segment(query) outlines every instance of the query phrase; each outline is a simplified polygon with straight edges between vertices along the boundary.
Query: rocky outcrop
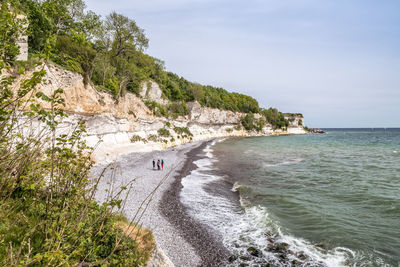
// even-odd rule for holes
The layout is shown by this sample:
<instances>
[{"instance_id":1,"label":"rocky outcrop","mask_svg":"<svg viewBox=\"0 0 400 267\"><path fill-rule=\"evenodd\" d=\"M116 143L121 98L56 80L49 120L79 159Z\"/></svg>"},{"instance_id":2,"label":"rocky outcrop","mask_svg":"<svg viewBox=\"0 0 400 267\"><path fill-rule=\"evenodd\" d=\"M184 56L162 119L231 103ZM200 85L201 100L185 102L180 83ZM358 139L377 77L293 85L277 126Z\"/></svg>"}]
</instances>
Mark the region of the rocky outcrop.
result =
<instances>
[{"instance_id":1,"label":"rocky outcrop","mask_svg":"<svg viewBox=\"0 0 400 267\"><path fill-rule=\"evenodd\" d=\"M210 124L217 125L236 124L240 123L240 119L245 114L236 112L222 110L203 107L197 102L192 102L187 104L189 114L188 119L193 122L200 124Z\"/></svg>"},{"instance_id":2,"label":"rocky outcrop","mask_svg":"<svg viewBox=\"0 0 400 267\"><path fill-rule=\"evenodd\" d=\"M326 132L318 128L311 128L310 130L309 128L309 133L323 134Z\"/></svg>"},{"instance_id":3,"label":"rocky outcrop","mask_svg":"<svg viewBox=\"0 0 400 267\"><path fill-rule=\"evenodd\" d=\"M284 115L285 119L289 121L289 124L286 130L288 134L304 134L308 132L304 130L304 117L300 114L291 114L289 115Z\"/></svg>"},{"instance_id":4,"label":"rocky outcrop","mask_svg":"<svg viewBox=\"0 0 400 267\"><path fill-rule=\"evenodd\" d=\"M44 65L44 69L46 73L45 81L37 87L37 91L41 91L48 95L52 95L53 92L58 89L63 89L64 93L61 95L65 100L65 106L62 108L69 113L86 115L109 114L114 116L117 118L125 118L131 120L139 118L148 119L155 119L152 113L145 105L138 96L129 93L122 96L117 100L109 93L96 90L92 85L84 85L82 76L79 74L71 72L54 65ZM45 107L49 108L50 104L42 102Z\"/></svg>"},{"instance_id":5,"label":"rocky outcrop","mask_svg":"<svg viewBox=\"0 0 400 267\"><path fill-rule=\"evenodd\" d=\"M164 105L168 104L168 100L163 97L162 91L157 83L151 80L149 81L143 81L141 84L140 97L141 95L142 99L146 99L154 101L160 104Z\"/></svg>"}]
</instances>

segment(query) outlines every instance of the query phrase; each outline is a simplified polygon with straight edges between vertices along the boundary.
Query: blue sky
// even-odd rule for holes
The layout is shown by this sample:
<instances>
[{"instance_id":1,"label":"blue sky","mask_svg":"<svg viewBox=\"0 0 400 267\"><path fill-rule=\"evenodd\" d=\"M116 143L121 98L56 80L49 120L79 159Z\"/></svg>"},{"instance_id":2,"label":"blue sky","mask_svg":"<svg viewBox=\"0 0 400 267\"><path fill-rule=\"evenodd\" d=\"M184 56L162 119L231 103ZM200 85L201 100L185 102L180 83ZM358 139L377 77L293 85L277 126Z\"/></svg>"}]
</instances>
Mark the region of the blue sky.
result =
<instances>
[{"instance_id":1,"label":"blue sky","mask_svg":"<svg viewBox=\"0 0 400 267\"><path fill-rule=\"evenodd\" d=\"M400 0L252 0L245 1L231 0L130 0L86 0L88 8L104 16L113 10L135 20L140 27L144 28L150 43L147 53L165 61L167 69L192 81L222 87L230 91L241 92L255 97L262 107L275 107L284 112L301 112L305 117L306 125L310 127L400 127Z\"/></svg>"}]
</instances>

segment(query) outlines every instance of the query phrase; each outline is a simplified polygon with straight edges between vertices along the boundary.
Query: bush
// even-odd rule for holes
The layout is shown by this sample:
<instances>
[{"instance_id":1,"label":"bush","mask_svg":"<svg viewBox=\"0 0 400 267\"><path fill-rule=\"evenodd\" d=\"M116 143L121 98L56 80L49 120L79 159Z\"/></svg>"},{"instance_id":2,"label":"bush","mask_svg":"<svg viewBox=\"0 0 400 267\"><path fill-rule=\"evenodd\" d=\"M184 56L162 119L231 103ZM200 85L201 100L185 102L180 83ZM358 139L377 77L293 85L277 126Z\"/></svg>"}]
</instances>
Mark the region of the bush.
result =
<instances>
[{"instance_id":1,"label":"bush","mask_svg":"<svg viewBox=\"0 0 400 267\"><path fill-rule=\"evenodd\" d=\"M56 48L56 52L54 55L54 61L66 67L70 70L82 74L84 79L84 83L88 84L89 80L89 76L93 66L94 59L96 55L96 51L90 46L90 44L81 40L77 41L79 38L74 39L67 35L61 35L57 37Z\"/></svg>"},{"instance_id":2,"label":"bush","mask_svg":"<svg viewBox=\"0 0 400 267\"><path fill-rule=\"evenodd\" d=\"M157 142L159 141L159 137L156 135L153 134L149 135L147 139L150 141Z\"/></svg>"},{"instance_id":3,"label":"bush","mask_svg":"<svg viewBox=\"0 0 400 267\"><path fill-rule=\"evenodd\" d=\"M174 127L174 130L178 135L183 136L184 136L185 133L188 136L193 136L193 135L187 127Z\"/></svg>"},{"instance_id":4,"label":"bush","mask_svg":"<svg viewBox=\"0 0 400 267\"><path fill-rule=\"evenodd\" d=\"M267 122L271 124L272 125L274 129L278 129L285 128L289 125L289 121L285 119L284 114L278 111L278 110L274 108L270 108L268 109L263 109L261 112L264 116Z\"/></svg>"},{"instance_id":5,"label":"bush","mask_svg":"<svg viewBox=\"0 0 400 267\"><path fill-rule=\"evenodd\" d=\"M113 94L115 95L118 94L120 85L119 82L116 77L111 77L107 79L106 79L105 83L105 87Z\"/></svg>"},{"instance_id":6,"label":"bush","mask_svg":"<svg viewBox=\"0 0 400 267\"><path fill-rule=\"evenodd\" d=\"M35 98L36 102L31 102L30 110L23 113L17 112L26 103L22 100L42 79L46 72L42 70L33 74L32 78L24 81L15 96L9 87L14 77L1 78L0 91L0 160L0 266L26 265L43 266L76 266L83 261L94 266L134 266L145 265L149 255L139 250L137 242L124 234L115 224L121 219L114 212L120 210L122 200L117 196L111 196L100 206L94 199L98 182L101 177L93 180L88 178L92 164L90 157L92 149L87 147L81 136L87 135L84 123L80 122L71 134L55 135L60 119L67 116L58 106L64 103L60 95L63 91L59 89L49 96L38 91ZM42 129L36 133L21 131L23 125L22 114L35 122L40 120ZM52 109L46 111L37 101L51 103Z\"/></svg>"},{"instance_id":7,"label":"bush","mask_svg":"<svg viewBox=\"0 0 400 267\"><path fill-rule=\"evenodd\" d=\"M147 100L144 102L147 107L152 111L154 115L159 116L167 116L167 112L164 106L154 101Z\"/></svg>"},{"instance_id":8,"label":"bush","mask_svg":"<svg viewBox=\"0 0 400 267\"><path fill-rule=\"evenodd\" d=\"M157 132L158 132L159 136L165 137L169 137L170 135L170 134L169 130L164 128L159 128Z\"/></svg>"},{"instance_id":9,"label":"bush","mask_svg":"<svg viewBox=\"0 0 400 267\"><path fill-rule=\"evenodd\" d=\"M183 100L182 102L174 103L169 104L167 109L172 116L173 117L177 118L179 116L184 116L188 114L188 110L185 102Z\"/></svg>"},{"instance_id":10,"label":"bush","mask_svg":"<svg viewBox=\"0 0 400 267\"><path fill-rule=\"evenodd\" d=\"M248 131L253 130L255 128L254 125L254 115L252 114L247 114L247 115L241 118L241 123L245 130L246 129Z\"/></svg>"},{"instance_id":11,"label":"bush","mask_svg":"<svg viewBox=\"0 0 400 267\"><path fill-rule=\"evenodd\" d=\"M141 137L138 135L133 135L130 139L130 140L133 144L135 142L139 142L141 141L145 143L148 141L146 139Z\"/></svg>"},{"instance_id":12,"label":"bush","mask_svg":"<svg viewBox=\"0 0 400 267\"><path fill-rule=\"evenodd\" d=\"M22 22L15 18L13 14L8 10L7 1L2 1L0 4L0 60L5 63L10 65L13 64L20 51L19 47L16 43L19 37L19 32L21 28L21 24Z\"/></svg>"},{"instance_id":13,"label":"bush","mask_svg":"<svg viewBox=\"0 0 400 267\"><path fill-rule=\"evenodd\" d=\"M241 123L245 130L250 131L252 130L261 131L264 126L264 121L260 119L258 120L255 119L253 114L251 113L249 113L245 116L241 118Z\"/></svg>"}]
</instances>

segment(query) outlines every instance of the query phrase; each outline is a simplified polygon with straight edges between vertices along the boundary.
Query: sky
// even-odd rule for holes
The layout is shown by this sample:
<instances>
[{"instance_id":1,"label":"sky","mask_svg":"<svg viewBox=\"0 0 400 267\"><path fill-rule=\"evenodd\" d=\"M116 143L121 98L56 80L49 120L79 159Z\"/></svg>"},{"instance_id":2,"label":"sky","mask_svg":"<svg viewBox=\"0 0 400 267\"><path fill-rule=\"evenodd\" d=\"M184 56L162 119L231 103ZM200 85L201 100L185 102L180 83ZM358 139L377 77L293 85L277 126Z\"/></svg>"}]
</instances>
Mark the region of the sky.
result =
<instances>
[{"instance_id":1,"label":"sky","mask_svg":"<svg viewBox=\"0 0 400 267\"><path fill-rule=\"evenodd\" d=\"M103 16L115 11L135 20L139 27L143 28L150 41L146 53L165 61L166 69L194 82L221 87L229 91L244 93L257 99L261 107L274 107L283 112L303 113L307 127L400 127L400 1L395 0L228 0L85 0L88 8Z\"/></svg>"}]
</instances>

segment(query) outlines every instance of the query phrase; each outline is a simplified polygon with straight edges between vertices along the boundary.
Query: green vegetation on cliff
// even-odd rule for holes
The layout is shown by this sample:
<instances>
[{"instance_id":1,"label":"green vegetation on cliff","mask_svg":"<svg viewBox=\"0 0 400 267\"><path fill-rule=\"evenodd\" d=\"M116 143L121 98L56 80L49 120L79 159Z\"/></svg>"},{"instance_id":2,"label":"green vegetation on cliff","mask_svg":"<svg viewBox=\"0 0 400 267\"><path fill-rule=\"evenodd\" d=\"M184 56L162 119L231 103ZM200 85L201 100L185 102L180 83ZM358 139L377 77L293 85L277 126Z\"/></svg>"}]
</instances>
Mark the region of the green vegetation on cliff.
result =
<instances>
[{"instance_id":1,"label":"green vegetation on cliff","mask_svg":"<svg viewBox=\"0 0 400 267\"><path fill-rule=\"evenodd\" d=\"M197 101L203 106L247 113L260 113L261 109L255 99L247 95L236 93L231 93L221 88L191 82L173 73L166 71L163 61L145 54L144 50L148 47L149 41L141 28L137 25L135 21L120 14L113 12L103 19L92 11L85 11L85 4L83 0L47 0L43 1L29 0L12 0L10 2L15 12L26 14L29 22L28 32L30 57L48 51L52 61L68 69L82 74L85 83L91 82L100 89L108 91L117 98L127 92L138 94L142 83L151 79L159 84L163 92L164 97L173 102L170 106L161 108L154 104L149 102L151 108L157 115L166 116L167 112L174 117L187 114L184 103L190 101ZM284 127L285 123L280 122L280 119L266 119L277 128ZM11 51L10 60L15 52Z\"/></svg>"},{"instance_id":2,"label":"green vegetation on cliff","mask_svg":"<svg viewBox=\"0 0 400 267\"><path fill-rule=\"evenodd\" d=\"M262 113L266 119L266 121L272 125L273 125L274 128L285 128L289 125L289 121L286 120L283 113L274 108L270 108L268 109L264 109L261 111L261 115Z\"/></svg>"}]
</instances>

